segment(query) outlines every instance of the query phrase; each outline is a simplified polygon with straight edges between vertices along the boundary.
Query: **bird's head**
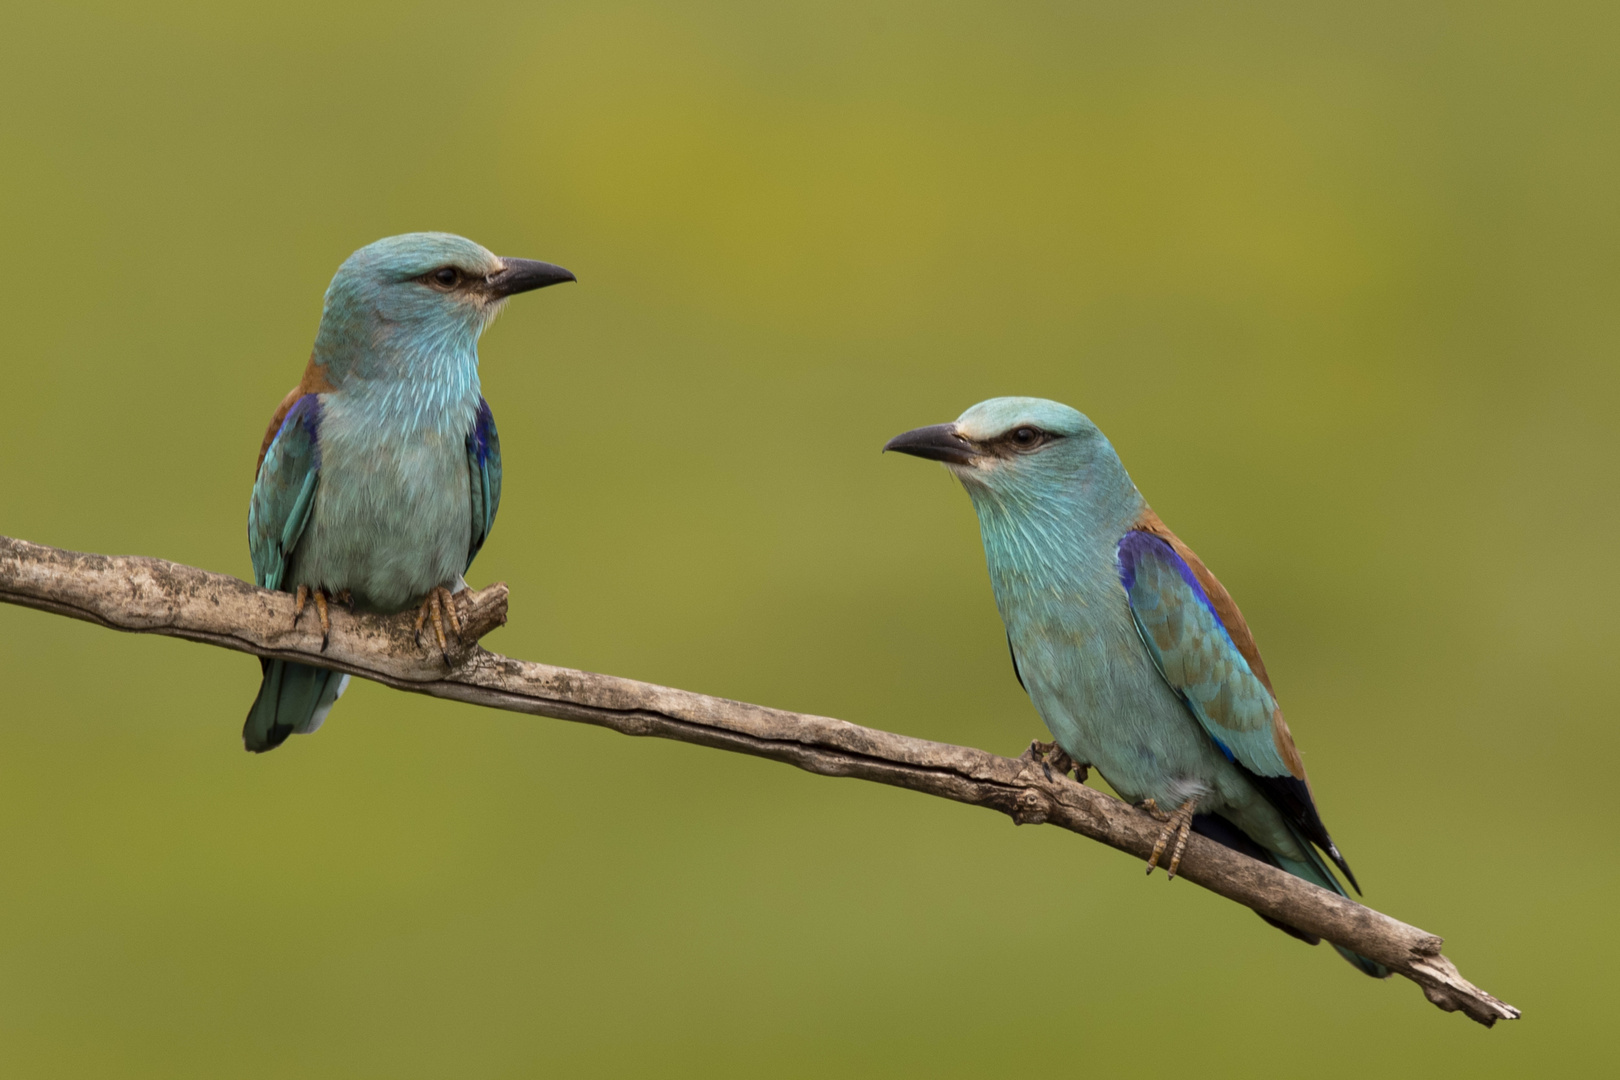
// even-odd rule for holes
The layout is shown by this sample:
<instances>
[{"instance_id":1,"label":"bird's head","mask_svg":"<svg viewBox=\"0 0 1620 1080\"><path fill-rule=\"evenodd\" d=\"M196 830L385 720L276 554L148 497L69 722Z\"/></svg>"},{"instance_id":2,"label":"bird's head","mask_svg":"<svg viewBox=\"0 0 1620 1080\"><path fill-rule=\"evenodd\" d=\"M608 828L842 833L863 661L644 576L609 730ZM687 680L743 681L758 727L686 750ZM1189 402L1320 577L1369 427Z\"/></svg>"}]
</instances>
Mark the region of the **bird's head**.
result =
<instances>
[{"instance_id":1,"label":"bird's head","mask_svg":"<svg viewBox=\"0 0 1620 1080\"><path fill-rule=\"evenodd\" d=\"M339 372L421 353L475 349L477 338L513 295L576 279L572 273L550 263L498 256L466 238L446 233L424 232L387 237L355 251L339 268L327 290L316 350L318 361Z\"/></svg>"},{"instance_id":2,"label":"bird's head","mask_svg":"<svg viewBox=\"0 0 1620 1080\"><path fill-rule=\"evenodd\" d=\"M892 438L883 448L944 463L976 497L982 493L1036 496L1061 491L1096 478L1098 469L1124 476L1116 455L1104 435L1083 413L1055 401L1029 397L1002 397L975 404L953 422L915 429Z\"/></svg>"}]
</instances>

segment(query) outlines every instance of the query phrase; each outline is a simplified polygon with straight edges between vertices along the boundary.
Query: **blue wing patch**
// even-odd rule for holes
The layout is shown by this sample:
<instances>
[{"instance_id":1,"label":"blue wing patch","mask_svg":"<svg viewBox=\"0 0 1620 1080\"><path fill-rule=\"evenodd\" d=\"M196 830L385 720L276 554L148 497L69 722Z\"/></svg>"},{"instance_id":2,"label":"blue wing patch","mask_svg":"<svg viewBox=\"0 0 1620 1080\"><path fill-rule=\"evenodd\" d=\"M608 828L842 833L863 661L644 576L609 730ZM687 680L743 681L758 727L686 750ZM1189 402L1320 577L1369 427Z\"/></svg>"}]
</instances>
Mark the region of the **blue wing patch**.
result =
<instances>
[{"instance_id":1,"label":"blue wing patch","mask_svg":"<svg viewBox=\"0 0 1620 1080\"><path fill-rule=\"evenodd\" d=\"M1191 568L1162 537L1135 529L1122 537L1117 549L1119 573L1139 635L1162 675L1227 759L1246 771L1269 801L1333 859L1354 886L1356 881L1322 823L1301 767L1296 773L1283 754L1283 746L1299 761L1274 697L1242 655Z\"/></svg>"},{"instance_id":2,"label":"blue wing patch","mask_svg":"<svg viewBox=\"0 0 1620 1080\"><path fill-rule=\"evenodd\" d=\"M248 524L248 536L256 583L262 588L281 589L294 551L308 521L318 485L320 462L318 435L321 408L317 395L309 394L297 400L285 416L259 468L251 496Z\"/></svg>"},{"instance_id":3,"label":"blue wing patch","mask_svg":"<svg viewBox=\"0 0 1620 1080\"><path fill-rule=\"evenodd\" d=\"M1118 553L1120 574L1140 636L1167 682L1180 694L1202 726L1226 756L1259 775L1273 778L1292 773L1277 745L1274 726L1275 700L1238 650L1192 570L1163 539L1145 532L1131 531L1119 542Z\"/></svg>"},{"instance_id":4,"label":"blue wing patch","mask_svg":"<svg viewBox=\"0 0 1620 1080\"><path fill-rule=\"evenodd\" d=\"M500 446L498 432L488 403L480 398L478 411L466 441L470 483L472 524L467 565L469 569L492 530L500 500L502 471Z\"/></svg>"}]
</instances>

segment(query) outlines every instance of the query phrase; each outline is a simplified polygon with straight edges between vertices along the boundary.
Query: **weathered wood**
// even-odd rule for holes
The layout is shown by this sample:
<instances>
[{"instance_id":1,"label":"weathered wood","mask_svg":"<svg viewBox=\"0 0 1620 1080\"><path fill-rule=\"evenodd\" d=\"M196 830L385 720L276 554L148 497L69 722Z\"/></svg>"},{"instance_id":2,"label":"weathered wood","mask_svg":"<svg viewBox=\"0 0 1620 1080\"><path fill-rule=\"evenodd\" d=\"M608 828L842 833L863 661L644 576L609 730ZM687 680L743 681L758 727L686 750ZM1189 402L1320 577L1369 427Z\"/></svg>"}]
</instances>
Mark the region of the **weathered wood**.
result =
<instances>
[{"instance_id":1,"label":"weathered wood","mask_svg":"<svg viewBox=\"0 0 1620 1080\"><path fill-rule=\"evenodd\" d=\"M1161 827L1150 815L1033 761L908 737L825 717L788 712L625 679L508 658L482 649L475 641L505 621L507 590L503 583L456 597L466 636L448 667L436 649L417 644L412 616L359 616L334 605L329 645L322 653L319 629L311 612L294 628L292 596L255 588L235 578L153 558L86 555L0 536L0 601L53 612L119 630L179 637L258 655L317 663L404 690L495 708L597 725L630 735L660 737L782 761L818 774L876 781L1001 811L1020 824L1054 824L1145 859ZM1433 1004L1488 1025L1521 1013L1466 981L1441 951L1442 939L1193 834L1181 864L1180 876L1252 909L1375 959L1419 985Z\"/></svg>"}]
</instances>

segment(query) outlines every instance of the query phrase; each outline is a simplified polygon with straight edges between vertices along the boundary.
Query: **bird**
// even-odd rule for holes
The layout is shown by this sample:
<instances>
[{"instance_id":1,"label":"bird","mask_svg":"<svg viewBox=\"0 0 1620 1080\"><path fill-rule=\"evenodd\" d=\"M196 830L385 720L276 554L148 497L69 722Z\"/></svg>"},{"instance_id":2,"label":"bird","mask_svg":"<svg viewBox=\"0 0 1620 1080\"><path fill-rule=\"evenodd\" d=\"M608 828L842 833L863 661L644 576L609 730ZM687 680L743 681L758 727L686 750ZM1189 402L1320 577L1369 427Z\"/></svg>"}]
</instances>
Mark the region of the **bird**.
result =
<instances>
[{"instance_id":1,"label":"bird","mask_svg":"<svg viewBox=\"0 0 1620 1080\"><path fill-rule=\"evenodd\" d=\"M1348 864L1323 825L1302 761L1250 630L1233 599L1198 556L1165 525L1139 492L1110 442L1089 418L1065 404L1034 397L1000 397L977 403L953 421L900 433L883 448L943 463L961 482L975 509L997 608L1005 628L1015 674L1054 739L1051 757L1036 743L1036 757L1074 768L1082 781L1092 767L1121 795L1164 823L1146 868L1150 875L1168 850L1167 875L1176 874L1189 832L1194 832L1346 897L1327 859L1360 891ZM1372 977L1387 977L1387 967L1335 945L1348 962ZM1274 926L1314 946L1320 938L1262 915Z\"/></svg>"},{"instance_id":2,"label":"bird","mask_svg":"<svg viewBox=\"0 0 1620 1080\"><path fill-rule=\"evenodd\" d=\"M262 588L295 593L294 627L312 600L326 650L330 633L329 601L346 602L353 610L390 614L417 608L417 640L430 619L439 651L449 663L447 630L461 631L452 592L466 588L463 576L489 536L500 503L502 466L498 429L480 388L477 342L511 296L577 279L569 271L547 262L497 256L473 241L446 232L420 232L387 237L358 249L339 266L325 293L321 319L302 379L277 407L261 443L248 516L248 540L255 581ZM317 731L350 681L348 675L299 662L261 658L262 684L243 726L244 749L259 754L281 745L291 734Z\"/></svg>"}]
</instances>

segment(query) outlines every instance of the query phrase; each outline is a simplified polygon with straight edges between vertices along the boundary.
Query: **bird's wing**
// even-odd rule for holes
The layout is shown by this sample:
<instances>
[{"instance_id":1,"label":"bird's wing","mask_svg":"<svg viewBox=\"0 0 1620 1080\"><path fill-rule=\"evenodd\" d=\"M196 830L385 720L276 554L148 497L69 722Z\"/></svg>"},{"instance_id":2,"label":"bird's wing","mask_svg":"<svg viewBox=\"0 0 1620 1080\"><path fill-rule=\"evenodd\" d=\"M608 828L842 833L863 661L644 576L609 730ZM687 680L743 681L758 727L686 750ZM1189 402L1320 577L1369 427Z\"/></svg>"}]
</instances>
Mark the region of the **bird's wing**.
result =
<instances>
[{"instance_id":1,"label":"bird's wing","mask_svg":"<svg viewBox=\"0 0 1620 1080\"><path fill-rule=\"evenodd\" d=\"M316 355L312 352L300 382L281 401L264 435L259 452L256 470L261 466L266 455L286 416L296 403L307 395L330 392L336 388L328 378L325 366L317 361Z\"/></svg>"},{"instance_id":2,"label":"bird's wing","mask_svg":"<svg viewBox=\"0 0 1620 1080\"><path fill-rule=\"evenodd\" d=\"M1181 695L1226 756L1262 776L1304 775L1291 740L1276 723L1277 706L1269 690L1253 673L1190 567L1163 538L1135 529L1122 539L1118 547L1119 572L1141 637L1166 680Z\"/></svg>"},{"instance_id":3,"label":"bird's wing","mask_svg":"<svg viewBox=\"0 0 1620 1080\"><path fill-rule=\"evenodd\" d=\"M308 522L318 481L320 461L318 434L320 404L317 395L306 393L278 412L259 466L251 498L248 525L249 542L256 583L263 588L281 589L292 554Z\"/></svg>"},{"instance_id":4,"label":"bird's wing","mask_svg":"<svg viewBox=\"0 0 1620 1080\"><path fill-rule=\"evenodd\" d=\"M466 441L470 483L472 524L467 564L468 569L491 532L500 501L502 470L498 432L487 402L480 398L478 411Z\"/></svg>"},{"instance_id":5,"label":"bird's wing","mask_svg":"<svg viewBox=\"0 0 1620 1080\"><path fill-rule=\"evenodd\" d=\"M1275 697L1275 692L1253 636L1235 602L1223 585L1192 550L1166 526L1154 511L1146 508L1135 527L1165 540L1177 555L1189 566L1233 641L1253 672Z\"/></svg>"},{"instance_id":6,"label":"bird's wing","mask_svg":"<svg viewBox=\"0 0 1620 1080\"><path fill-rule=\"evenodd\" d=\"M1300 755L1267 682L1244 653L1255 647L1236 607L1221 588L1229 612L1224 619L1201 577L1217 584L1206 568L1201 576L1165 535L1161 522L1158 529L1129 531L1117 546L1119 573L1140 637L1162 674L1224 755L1249 773L1267 800L1332 857L1354 884L1354 879L1329 837L1314 804ZM1244 651L1236 640L1240 635L1250 647Z\"/></svg>"}]
</instances>

